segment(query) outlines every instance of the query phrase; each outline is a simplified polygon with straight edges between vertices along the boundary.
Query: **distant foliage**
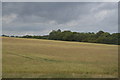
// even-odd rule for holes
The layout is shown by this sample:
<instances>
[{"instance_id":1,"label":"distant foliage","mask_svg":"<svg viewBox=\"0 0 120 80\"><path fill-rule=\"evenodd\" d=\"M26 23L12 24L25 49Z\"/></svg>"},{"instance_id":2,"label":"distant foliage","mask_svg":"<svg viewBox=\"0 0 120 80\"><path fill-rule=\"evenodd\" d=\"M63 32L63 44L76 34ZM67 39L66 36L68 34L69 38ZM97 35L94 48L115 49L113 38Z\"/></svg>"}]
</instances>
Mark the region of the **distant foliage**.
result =
<instances>
[{"instance_id":1,"label":"distant foliage","mask_svg":"<svg viewBox=\"0 0 120 80\"><path fill-rule=\"evenodd\" d=\"M42 39L48 39L49 36L48 35L42 36L35 36L28 35L20 37L23 38L29 38Z\"/></svg>"},{"instance_id":2,"label":"distant foliage","mask_svg":"<svg viewBox=\"0 0 120 80\"><path fill-rule=\"evenodd\" d=\"M33 36L29 35L21 36L11 36L3 35L1 36L8 37L14 37L25 38L29 38L42 39L57 40L65 41L69 41L84 42L97 43L112 44L120 45L120 33L115 33L111 34L107 32L102 31L98 31L97 33L90 32L86 33L72 32L68 30L66 31L62 31L59 29L57 30L53 30L53 31L48 34L50 35L38 36Z\"/></svg>"},{"instance_id":3,"label":"distant foliage","mask_svg":"<svg viewBox=\"0 0 120 80\"><path fill-rule=\"evenodd\" d=\"M61 32L61 30L56 30L58 31L53 30L49 35L49 39L54 40L70 41L84 42L97 43L112 44L120 44L120 33L115 33L111 34L107 32L101 31L100 31L96 33L92 33L94 32L90 33L91 32L87 33L80 33L76 32L66 31Z\"/></svg>"}]
</instances>

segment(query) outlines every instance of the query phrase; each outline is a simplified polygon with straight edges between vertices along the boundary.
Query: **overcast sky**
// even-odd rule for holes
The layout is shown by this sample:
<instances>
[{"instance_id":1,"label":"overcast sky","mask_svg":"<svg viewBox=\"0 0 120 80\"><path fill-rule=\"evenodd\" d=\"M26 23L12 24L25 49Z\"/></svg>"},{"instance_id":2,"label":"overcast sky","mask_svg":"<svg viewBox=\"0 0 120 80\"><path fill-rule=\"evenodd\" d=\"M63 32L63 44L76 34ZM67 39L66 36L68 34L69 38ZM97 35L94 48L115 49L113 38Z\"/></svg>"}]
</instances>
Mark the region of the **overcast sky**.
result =
<instances>
[{"instance_id":1,"label":"overcast sky","mask_svg":"<svg viewBox=\"0 0 120 80\"><path fill-rule=\"evenodd\" d=\"M2 15L2 3L0 1L0 21L1 23Z\"/></svg>"},{"instance_id":2,"label":"overcast sky","mask_svg":"<svg viewBox=\"0 0 120 80\"><path fill-rule=\"evenodd\" d=\"M3 2L2 6L3 14L3 34L12 35L45 35L52 31L53 30L61 29L62 30L69 30L79 32L96 32L100 30L106 31L111 33L118 32L118 3L116 2L101 2L103 3L97 2L76 2L78 3L68 2L50 2L52 3L46 2L47 3L39 2L15 2Z\"/></svg>"}]
</instances>

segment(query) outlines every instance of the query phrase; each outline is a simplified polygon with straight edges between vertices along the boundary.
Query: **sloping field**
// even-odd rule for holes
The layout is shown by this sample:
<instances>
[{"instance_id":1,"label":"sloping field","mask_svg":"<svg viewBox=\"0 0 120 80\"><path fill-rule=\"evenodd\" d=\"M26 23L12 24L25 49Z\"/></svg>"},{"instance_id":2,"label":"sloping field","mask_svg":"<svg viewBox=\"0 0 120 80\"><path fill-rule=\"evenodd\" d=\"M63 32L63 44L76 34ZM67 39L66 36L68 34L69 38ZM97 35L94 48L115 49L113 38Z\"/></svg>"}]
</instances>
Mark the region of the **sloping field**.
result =
<instances>
[{"instance_id":1,"label":"sloping field","mask_svg":"<svg viewBox=\"0 0 120 80\"><path fill-rule=\"evenodd\" d=\"M3 77L5 78L10 77L17 78L22 77L28 78L26 77L33 78L45 78L43 77L52 78L78 78L82 78L109 77L117 77L118 69L118 46L116 45L97 44L93 43L87 43L75 42L59 41L49 40L33 39L13 38L3 38L3 45L2 43L3 51L2 53L3 57Z\"/></svg>"}]
</instances>

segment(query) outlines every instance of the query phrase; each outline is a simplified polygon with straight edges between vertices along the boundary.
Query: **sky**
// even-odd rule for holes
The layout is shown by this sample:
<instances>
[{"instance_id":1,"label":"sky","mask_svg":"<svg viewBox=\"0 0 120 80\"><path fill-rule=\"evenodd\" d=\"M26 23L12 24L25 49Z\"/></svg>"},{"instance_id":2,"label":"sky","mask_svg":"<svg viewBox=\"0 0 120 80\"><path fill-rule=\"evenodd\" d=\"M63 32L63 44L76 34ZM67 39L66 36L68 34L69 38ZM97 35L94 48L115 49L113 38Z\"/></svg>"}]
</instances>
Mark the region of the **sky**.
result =
<instances>
[{"instance_id":1,"label":"sky","mask_svg":"<svg viewBox=\"0 0 120 80\"><path fill-rule=\"evenodd\" d=\"M2 3L0 1L0 36L2 33Z\"/></svg>"},{"instance_id":2,"label":"sky","mask_svg":"<svg viewBox=\"0 0 120 80\"><path fill-rule=\"evenodd\" d=\"M77 32L97 32L100 30L104 30L102 31L113 33L118 32L118 3L116 2L3 2L2 5L2 30L3 34L10 35L46 35L50 33L53 30L61 29L62 31L65 30L69 30Z\"/></svg>"},{"instance_id":3,"label":"sky","mask_svg":"<svg viewBox=\"0 0 120 80\"><path fill-rule=\"evenodd\" d=\"M2 2L119 2L120 0L2 0Z\"/></svg>"}]
</instances>

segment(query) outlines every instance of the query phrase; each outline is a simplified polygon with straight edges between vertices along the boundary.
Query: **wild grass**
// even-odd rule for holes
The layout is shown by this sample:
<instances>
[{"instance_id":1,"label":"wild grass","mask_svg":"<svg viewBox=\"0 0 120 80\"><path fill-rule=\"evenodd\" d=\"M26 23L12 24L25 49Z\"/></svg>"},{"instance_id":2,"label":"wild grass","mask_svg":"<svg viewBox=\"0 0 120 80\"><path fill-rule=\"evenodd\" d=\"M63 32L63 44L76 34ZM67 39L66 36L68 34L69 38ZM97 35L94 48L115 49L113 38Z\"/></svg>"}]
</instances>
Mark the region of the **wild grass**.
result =
<instances>
[{"instance_id":1,"label":"wild grass","mask_svg":"<svg viewBox=\"0 0 120 80\"><path fill-rule=\"evenodd\" d=\"M3 74L2 74L4 78L49 78L98 78L98 77L102 78L106 78L111 77L111 78L118 77L118 46L116 45L97 44L93 43L72 42L62 41L46 40L38 39L34 39L6 38L2 38L3 42L2 43L3 66Z\"/></svg>"}]
</instances>

